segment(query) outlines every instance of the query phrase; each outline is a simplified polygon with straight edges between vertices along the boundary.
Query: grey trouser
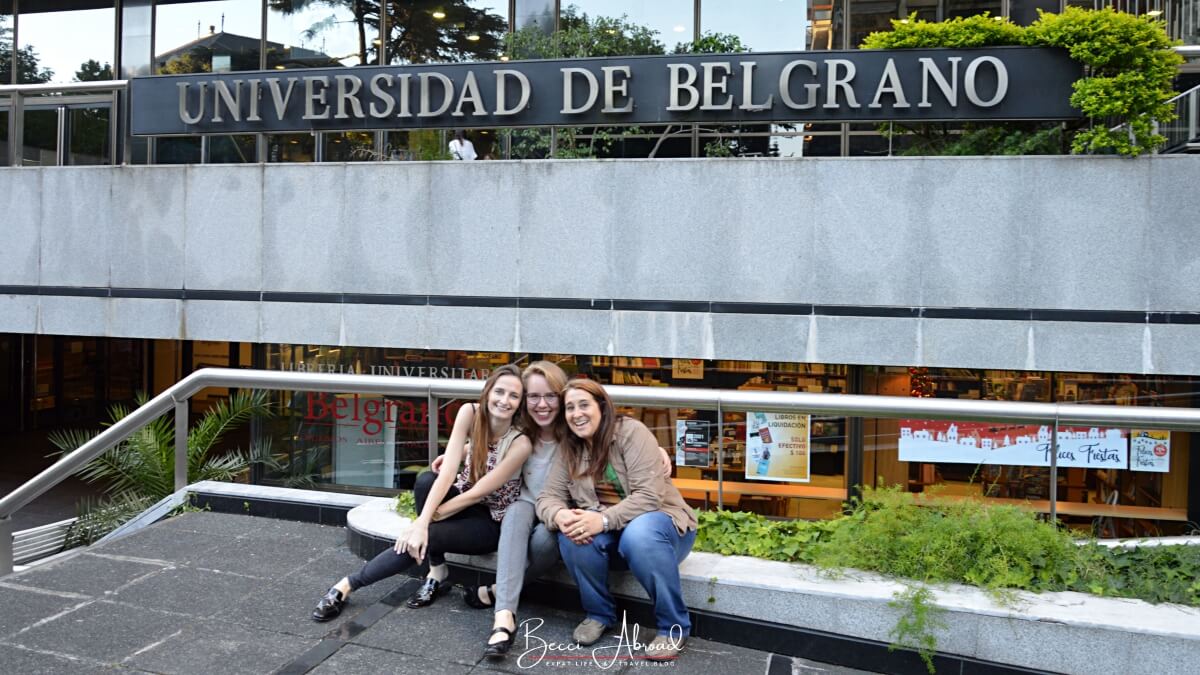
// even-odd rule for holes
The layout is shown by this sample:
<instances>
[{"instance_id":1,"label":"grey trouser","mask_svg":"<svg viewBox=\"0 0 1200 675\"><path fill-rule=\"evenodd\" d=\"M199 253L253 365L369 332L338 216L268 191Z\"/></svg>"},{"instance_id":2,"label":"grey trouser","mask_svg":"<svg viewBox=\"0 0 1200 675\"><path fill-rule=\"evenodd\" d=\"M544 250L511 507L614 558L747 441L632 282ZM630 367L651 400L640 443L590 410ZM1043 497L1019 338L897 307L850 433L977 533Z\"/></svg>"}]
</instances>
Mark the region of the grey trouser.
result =
<instances>
[{"instance_id":1,"label":"grey trouser","mask_svg":"<svg viewBox=\"0 0 1200 675\"><path fill-rule=\"evenodd\" d=\"M544 524L535 521L534 504L519 499L508 507L502 520L497 558L495 611L506 610L516 613L520 594L525 583L536 579L551 569L559 560L558 544L555 536L547 530Z\"/></svg>"}]
</instances>

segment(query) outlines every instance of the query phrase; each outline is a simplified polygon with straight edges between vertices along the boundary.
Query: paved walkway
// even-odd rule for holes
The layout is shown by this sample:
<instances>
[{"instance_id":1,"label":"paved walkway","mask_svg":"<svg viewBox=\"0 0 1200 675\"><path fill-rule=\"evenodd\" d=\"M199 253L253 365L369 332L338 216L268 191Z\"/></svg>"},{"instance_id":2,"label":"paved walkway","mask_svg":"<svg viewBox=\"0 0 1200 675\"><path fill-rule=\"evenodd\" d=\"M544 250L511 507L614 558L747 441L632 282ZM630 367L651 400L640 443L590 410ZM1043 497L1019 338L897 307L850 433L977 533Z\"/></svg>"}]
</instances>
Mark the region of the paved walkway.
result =
<instances>
[{"instance_id":1,"label":"paved walkway","mask_svg":"<svg viewBox=\"0 0 1200 675\"><path fill-rule=\"evenodd\" d=\"M379 673L588 672L630 673L644 668L668 668L673 672L730 675L854 674L860 672L697 639L691 641L679 661L664 666L623 656L607 669L617 651L617 638L610 638L601 652L567 650L571 629L580 617L551 608L527 605L522 612L531 636L519 639L508 659L495 664L481 659L482 646L490 626L490 612L467 609L455 593L428 608L413 610L402 606L417 581L409 579L388 580L357 592L342 617L321 625L308 619L312 606L332 581L362 564L346 547L344 529L237 515L186 513L127 537L0 579L0 671L7 673L94 673L120 671L209 675L220 673Z\"/></svg>"}]
</instances>

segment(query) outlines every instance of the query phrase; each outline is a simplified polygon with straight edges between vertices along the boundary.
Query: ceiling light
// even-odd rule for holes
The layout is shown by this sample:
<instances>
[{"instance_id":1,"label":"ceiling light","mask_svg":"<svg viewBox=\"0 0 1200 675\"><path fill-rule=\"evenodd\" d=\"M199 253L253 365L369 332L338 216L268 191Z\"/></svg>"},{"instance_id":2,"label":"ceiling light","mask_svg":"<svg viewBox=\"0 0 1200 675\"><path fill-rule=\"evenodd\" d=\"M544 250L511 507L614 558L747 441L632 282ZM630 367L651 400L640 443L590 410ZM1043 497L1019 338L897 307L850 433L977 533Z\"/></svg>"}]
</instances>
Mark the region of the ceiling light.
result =
<instances>
[{"instance_id":1,"label":"ceiling light","mask_svg":"<svg viewBox=\"0 0 1200 675\"><path fill-rule=\"evenodd\" d=\"M478 41L482 38L477 34L471 34L466 36L467 41Z\"/></svg>"},{"instance_id":2,"label":"ceiling light","mask_svg":"<svg viewBox=\"0 0 1200 675\"><path fill-rule=\"evenodd\" d=\"M437 11L432 12L432 18L439 20L443 19L447 16L443 11L439 10L435 10Z\"/></svg>"}]
</instances>

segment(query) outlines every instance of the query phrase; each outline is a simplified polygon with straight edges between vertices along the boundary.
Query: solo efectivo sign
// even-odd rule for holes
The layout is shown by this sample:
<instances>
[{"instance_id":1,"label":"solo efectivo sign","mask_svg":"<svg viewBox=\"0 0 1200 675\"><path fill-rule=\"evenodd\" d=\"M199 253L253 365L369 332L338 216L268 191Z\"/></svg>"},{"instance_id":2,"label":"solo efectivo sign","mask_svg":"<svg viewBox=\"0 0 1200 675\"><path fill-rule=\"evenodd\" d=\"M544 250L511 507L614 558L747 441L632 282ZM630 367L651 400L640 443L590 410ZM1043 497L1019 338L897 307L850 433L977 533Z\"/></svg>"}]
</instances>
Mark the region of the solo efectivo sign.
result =
<instances>
[{"instance_id":1,"label":"solo efectivo sign","mask_svg":"<svg viewBox=\"0 0 1200 675\"><path fill-rule=\"evenodd\" d=\"M1072 83L1082 75L1081 67L1061 49L998 47L994 48L688 55L316 69L202 74L135 78L131 84L131 126L133 135L281 132L401 128L512 127L551 125L636 125L682 123L735 124L795 121L885 121L1050 120L1080 117L1069 104Z\"/></svg>"}]
</instances>

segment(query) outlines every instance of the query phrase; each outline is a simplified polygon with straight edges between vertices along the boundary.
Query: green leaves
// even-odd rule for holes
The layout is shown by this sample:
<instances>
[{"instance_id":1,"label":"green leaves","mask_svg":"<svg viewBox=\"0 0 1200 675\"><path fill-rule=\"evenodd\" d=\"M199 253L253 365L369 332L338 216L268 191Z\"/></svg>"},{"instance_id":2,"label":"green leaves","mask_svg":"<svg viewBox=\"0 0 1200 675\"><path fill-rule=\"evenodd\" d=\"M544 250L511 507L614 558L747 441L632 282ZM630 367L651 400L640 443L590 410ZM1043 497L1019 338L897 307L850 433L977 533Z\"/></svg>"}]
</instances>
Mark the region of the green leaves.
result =
<instances>
[{"instance_id":1,"label":"green leaves","mask_svg":"<svg viewBox=\"0 0 1200 675\"><path fill-rule=\"evenodd\" d=\"M985 14L935 23L915 19L892 20L893 31L872 33L861 43L864 49L957 48L1014 45L1060 47L1084 66L1086 76L1075 84L1070 102L1087 116L1087 125L1073 124L1066 129L1071 152L1091 154L1111 153L1134 156L1154 150L1167 140L1154 132L1154 121L1167 122L1174 118L1174 109L1166 103L1175 93L1171 86L1183 57L1175 52L1160 20L1119 12L1109 8L1093 11L1069 6L1061 14L1041 13L1038 20L1026 28ZM1000 123L970 127L957 139L929 124L916 131L920 140L910 154L1052 154L1064 149L1060 128L1017 123Z\"/></svg>"},{"instance_id":2,"label":"green leaves","mask_svg":"<svg viewBox=\"0 0 1200 675\"><path fill-rule=\"evenodd\" d=\"M103 484L105 495L117 501L145 498L154 502L174 492L174 424L170 415L157 418L108 451L83 467L78 474L86 481ZM206 412L188 435L188 481L214 480L231 481L254 461L266 461L261 457L255 459L238 449L216 454L216 448L226 433L256 416L270 416L267 393L263 391L240 391L220 401ZM53 432L47 436L52 444L63 453L73 451L100 432L67 430ZM124 406L114 406L108 414L113 424L125 417L132 411ZM138 396L139 405L147 400L143 394Z\"/></svg>"},{"instance_id":3,"label":"green leaves","mask_svg":"<svg viewBox=\"0 0 1200 675\"><path fill-rule=\"evenodd\" d=\"M1077 544L1068 533L1017 507L982 502L912 495L897 488L866 489L847 515L824 521L776 521L751 513L725 511L697 513L700 524L694 550L812 564L831 570L854 568L930 583L965 583L991 590L1000 601L1013 590L1044 591L1072 590L1106 596L1138 598L1152 602L1173 602L1200 607L1200 546L1160 546L1129 550Z\"/></svg>"}]
</instances>

